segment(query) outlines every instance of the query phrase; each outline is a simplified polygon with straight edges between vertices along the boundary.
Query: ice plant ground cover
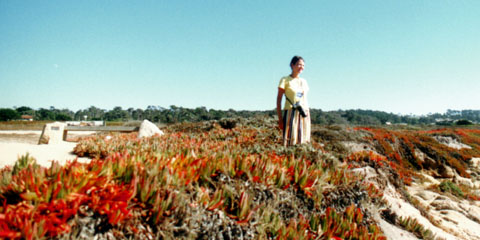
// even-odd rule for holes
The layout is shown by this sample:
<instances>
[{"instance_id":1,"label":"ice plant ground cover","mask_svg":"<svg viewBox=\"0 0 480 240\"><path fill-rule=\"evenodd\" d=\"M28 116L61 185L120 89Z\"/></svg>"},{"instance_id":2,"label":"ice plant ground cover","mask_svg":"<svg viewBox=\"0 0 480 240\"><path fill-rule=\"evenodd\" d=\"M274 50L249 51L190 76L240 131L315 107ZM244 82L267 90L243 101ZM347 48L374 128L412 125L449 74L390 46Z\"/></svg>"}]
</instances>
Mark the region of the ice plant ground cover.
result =
<instances>
[{"instance_id":1,"label":"ice plant ground cover","mask_svg":"<svg viewBox=\"0 0 480 240\"><path fill-rule=\"evenodd\" d=\"M417 156L419 151L426 152L430 161L447 165L466 178L470 177L467 161L471 158L480 156L480 131L472 129L448 129L432 131L388 130L380 128L332 129L318 127L313 133L314 141L310 144L285 148L280 145L280 136L273 119L238 120L234 128L225 129L215 122L173 125L163 129L166 135L137 139L135 134L117 134L107 138L101 135L81 139L74 151L79 156L88 156L93 159L88 163L70 162L63 166L53 162L50 168L39 167L29 155L19 159L14 167L3 168L0 172L0 238L23 239L51 238L56 239L110 239L382 239L387 239L373 216L382 212L382 218L401 228L426 239L434 235L414 219L398 218L386 211L389 206L382 199L385 184L367 178L359 169L370 167L387 175L386 182L391 182L400 189L419 179L419 170L435 171L435 165ZM451 149L435 141L434 135L450 136L470 146L470 149ZM370 150L355 152L341 146L346 141L358 141L370 146ZM459 186L463 198L472 201L479 200L474 190Z\"/></svg>"}]
</instances>

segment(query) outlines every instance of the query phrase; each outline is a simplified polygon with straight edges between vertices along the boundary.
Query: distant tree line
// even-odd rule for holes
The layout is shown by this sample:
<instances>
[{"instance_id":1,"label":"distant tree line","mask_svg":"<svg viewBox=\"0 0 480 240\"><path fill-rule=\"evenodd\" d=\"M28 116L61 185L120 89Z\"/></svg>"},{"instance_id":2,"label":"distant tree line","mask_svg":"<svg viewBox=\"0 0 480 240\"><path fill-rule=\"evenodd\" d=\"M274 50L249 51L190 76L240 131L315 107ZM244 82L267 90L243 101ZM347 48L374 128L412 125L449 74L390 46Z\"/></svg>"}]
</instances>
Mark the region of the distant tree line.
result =
<instances>
[{"instance_id":1,"label":"distant tree line","mask_svg":"<svg viewBox=\"0 0 480 240\"><path fill-rule=\"evenodd\" d=\"M111 110L100 109L94 106L74 112L68 109L56 109L55 107L35 109L24 106L16 108L0 108L0 121L20 120L26 116L30 116L35 120L67 121L74 120L78 121L83 120L128 121L135 121L147 119L153 122L171 123L186 122L195 122L207 120L218 120L224 118L246 118L256 116L276 116L276 110L255 111L223 110L208 109L204 107L190 108L185 108L172 105L168 108L164 108L159 106L148 106L146 109L134 108L123 109L122 107L116 107ZM480 122L480 110L448 110L443 114L439 113L431 114L424 116L400 115L381 111L367 110L347 110L323 111L320 109L310 109L310 115L313 123L319 124L379 125L388 123L395 124L408 124L412 125L421 124L428 124L449 125L457 123L467 124Z\"/></svg>"}]
</instances>

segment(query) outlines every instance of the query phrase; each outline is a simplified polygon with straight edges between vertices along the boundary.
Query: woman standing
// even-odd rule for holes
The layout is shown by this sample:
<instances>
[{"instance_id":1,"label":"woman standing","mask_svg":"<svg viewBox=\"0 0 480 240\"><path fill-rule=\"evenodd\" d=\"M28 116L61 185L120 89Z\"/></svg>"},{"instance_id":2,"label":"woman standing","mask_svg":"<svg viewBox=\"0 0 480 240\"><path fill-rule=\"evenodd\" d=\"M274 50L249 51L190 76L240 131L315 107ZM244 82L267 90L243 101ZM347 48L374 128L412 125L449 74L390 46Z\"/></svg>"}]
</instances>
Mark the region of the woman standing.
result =
<instances>
[{"instance_id":1,"label":"woman standing","mask_svg":"<svg viewBox=\"0 0 480 240\"><path fill-rule=\"evenodd\" d=\"M307 99L307 95L309 88L305 79L299 77L300 73L304 70L305 64L303 58L299 56L294 56L290 62L290 66L292 71L290 75L281 78L278 88L277 101L276 105L277 107L277 113L279 121L279 128L283 130L283 145L286 146L310 142L310 120L309 109ZM282 116L281 105L283 95L286 97ZM302 113L302 108L305 114L304 116ZM301 109L294 106L301 106Z\"/></svg>"}]
</instances>

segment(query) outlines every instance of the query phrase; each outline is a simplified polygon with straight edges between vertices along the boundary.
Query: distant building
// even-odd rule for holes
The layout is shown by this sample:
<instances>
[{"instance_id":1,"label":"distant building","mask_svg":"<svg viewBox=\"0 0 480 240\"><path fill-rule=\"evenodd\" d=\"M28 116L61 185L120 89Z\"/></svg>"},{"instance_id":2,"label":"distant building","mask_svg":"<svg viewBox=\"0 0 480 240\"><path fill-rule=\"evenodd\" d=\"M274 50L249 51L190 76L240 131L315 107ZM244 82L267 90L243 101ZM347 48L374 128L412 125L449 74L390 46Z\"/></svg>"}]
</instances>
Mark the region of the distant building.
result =
<instances>
[{"instance_id":1,"label":"distant building","mask_svg":"<svg viewBox=\"0 0 480 240\"><path fill-rule=\"evenodd\" d=\"M437 118L436 117L435 122L453 122L453 120L449 118Z\"/></svg>"},{"instance_id":2,"label":"distant building","mask_svg":"<svg viewBox=\"0 0 480 240\"><path fill-rule=\"evenodd\" d=\"M25 121L33 121L33 116L29 115L21 115L21 119Z\"/></svg>"}]
</instances>

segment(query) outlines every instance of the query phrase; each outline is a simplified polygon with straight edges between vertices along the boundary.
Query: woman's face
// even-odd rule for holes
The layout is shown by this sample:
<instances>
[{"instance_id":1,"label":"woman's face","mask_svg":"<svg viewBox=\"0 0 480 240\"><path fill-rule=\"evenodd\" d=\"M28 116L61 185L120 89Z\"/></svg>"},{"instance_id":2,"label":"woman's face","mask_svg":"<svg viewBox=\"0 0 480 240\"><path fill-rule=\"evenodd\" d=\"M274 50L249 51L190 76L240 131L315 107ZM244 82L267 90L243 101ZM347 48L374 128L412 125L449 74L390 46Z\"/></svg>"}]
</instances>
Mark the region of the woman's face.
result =
<instances>
[{"instance_id":1,"label":"woman's face","mask_svg":"<svg viewBox=\"0 0 480 240\"><path fill-rule=\"evenodd\" d=\"M304 69L305 65L304 66L304 61L300 59L297 63L291 66L293 74L294 73L300 74Z\"/></svg>"}]
</instances>

